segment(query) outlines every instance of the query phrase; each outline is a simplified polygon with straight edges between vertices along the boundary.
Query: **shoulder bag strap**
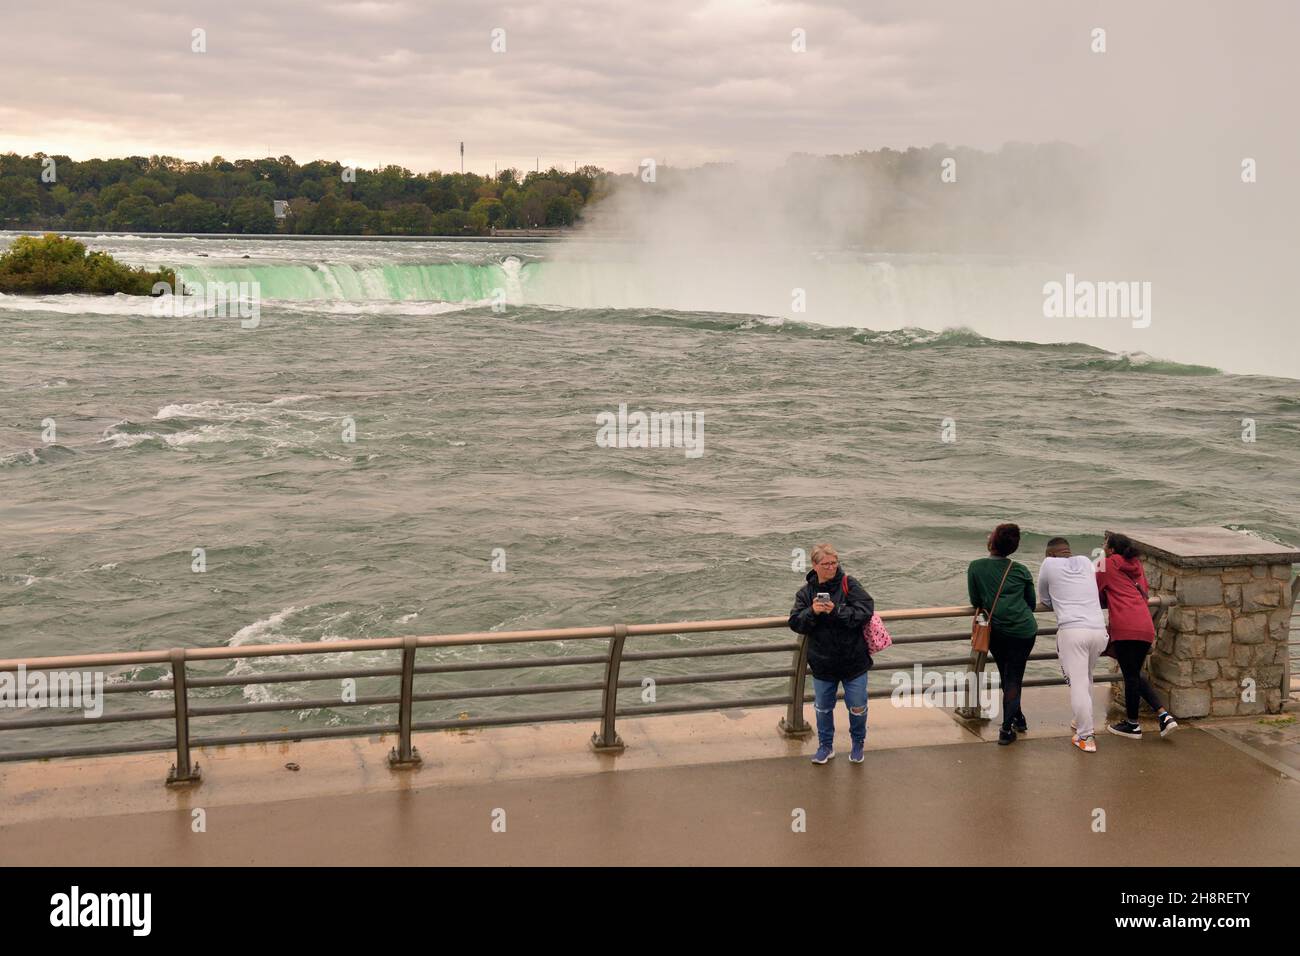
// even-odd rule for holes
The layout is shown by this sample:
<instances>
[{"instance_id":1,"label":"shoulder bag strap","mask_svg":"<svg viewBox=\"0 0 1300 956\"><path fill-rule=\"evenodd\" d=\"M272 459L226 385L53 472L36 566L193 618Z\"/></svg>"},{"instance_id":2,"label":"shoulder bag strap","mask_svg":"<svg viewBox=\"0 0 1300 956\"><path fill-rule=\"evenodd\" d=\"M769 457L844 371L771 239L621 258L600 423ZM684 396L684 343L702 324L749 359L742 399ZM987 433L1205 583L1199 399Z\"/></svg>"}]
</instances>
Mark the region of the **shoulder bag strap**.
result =
<instances>
[{"instance_id":1,"label":"shoulder bag strap","mask_svg":"<svg viewBox=\"0 0 1300 956\"><path fill-rule=\"evenodd\" d=\"M992 606L989 611L989 617L991 622L998 601L1013 562L1009 561L1008 566L1004 573L996 593Z\"/></svg>"}]
</instances>

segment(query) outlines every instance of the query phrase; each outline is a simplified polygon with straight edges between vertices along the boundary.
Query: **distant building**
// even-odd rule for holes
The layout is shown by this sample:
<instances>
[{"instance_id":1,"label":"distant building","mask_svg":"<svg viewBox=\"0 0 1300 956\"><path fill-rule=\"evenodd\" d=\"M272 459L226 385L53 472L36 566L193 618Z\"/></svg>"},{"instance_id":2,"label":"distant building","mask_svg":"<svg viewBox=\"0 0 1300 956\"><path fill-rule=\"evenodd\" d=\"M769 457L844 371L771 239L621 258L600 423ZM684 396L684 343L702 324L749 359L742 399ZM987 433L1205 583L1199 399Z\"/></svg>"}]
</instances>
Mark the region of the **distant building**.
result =
<instances>
[{"instance_id":1,"label":"distant building","mask_svg":"<svg viewBox=\"0 0 1300 956\"><path fill-rule=\"evenodd\" d=\"M277 219L284 219L288 213L289 207L289 202L281 200L273 200L274 210L274 214Z\"/></svg>"}]
</instances>

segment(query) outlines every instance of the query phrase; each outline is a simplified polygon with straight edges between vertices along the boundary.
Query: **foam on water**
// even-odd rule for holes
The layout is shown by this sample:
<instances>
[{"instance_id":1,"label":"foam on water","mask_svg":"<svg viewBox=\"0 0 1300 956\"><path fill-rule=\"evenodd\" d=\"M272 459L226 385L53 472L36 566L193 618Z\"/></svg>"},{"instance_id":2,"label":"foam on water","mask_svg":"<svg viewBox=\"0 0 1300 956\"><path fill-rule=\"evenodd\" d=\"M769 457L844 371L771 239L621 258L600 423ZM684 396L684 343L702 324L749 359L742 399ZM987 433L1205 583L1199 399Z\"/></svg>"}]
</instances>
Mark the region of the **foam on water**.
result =
<instances>
[{"instance_id":1,"label":"foam on water","mask_svg":"<svg viewBox=\"0 0 1300 956\"><path fill-rule=\"evenodd\" d=\"M243 421L268 420L267 410L316 399L322 396L311 394L298 394L283 396L263 402L231 402L221 399L209 399L196 402L168 404L154 414L154 420L167 420L175 418L192 418ZM321 416L295 409L291 414L314 420L324 420L332 416Z\"/></svg>"},{"instance_id":2,"label":"foam on water","mask_svg":"<svg viewBox=\"0 0 1300 956\"><path fill-rule=\"evenodd\" d=\"M288 617L305 609L294 604L239 629L226 642L228 646L235 647L247 644L270 643L287 643L296 642L301 639L291 634L283 634L282 627ZM274 640L267 640L273 636Z\"/></svg>"},{"instance_id":3,"label":"foam on water","mask_svg":"<svg viewBox=\"0 0 1300 956\"><path fill-rule=\"evenodd\" d=\"M62 444L51 443L0 456L0 468L30 465L41 465L64 462L76 456L77 452L72 448Z\"/></svg>"}]
</instances>

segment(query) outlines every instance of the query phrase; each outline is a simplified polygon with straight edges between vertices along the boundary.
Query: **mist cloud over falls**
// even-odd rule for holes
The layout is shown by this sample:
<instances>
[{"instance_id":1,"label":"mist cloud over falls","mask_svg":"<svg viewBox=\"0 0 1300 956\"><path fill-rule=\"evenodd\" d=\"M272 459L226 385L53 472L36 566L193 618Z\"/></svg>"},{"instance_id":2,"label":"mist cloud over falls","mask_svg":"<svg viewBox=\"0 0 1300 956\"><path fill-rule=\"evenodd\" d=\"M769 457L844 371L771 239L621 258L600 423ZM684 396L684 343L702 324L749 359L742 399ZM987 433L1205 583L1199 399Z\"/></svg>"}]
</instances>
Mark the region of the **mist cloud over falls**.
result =
<instances>
[{"instance_id":1,"label":"mist cloud over falls","mask_svg":"<svg viewBox=\"0 0 1300 956\"><path fill-rule=\"evenodd\" d=\"M944 145L826 157L794 156L777 167L732 162L684 170L647 163L641 173L619 177L586 213L586 235L622 240L604 245L578 242L562 249L548 278L565 280L535 287L536 296L569 305L749 312L833 326L946 328L963 325L989 337L1045 342L1080 341L1119 351L1141 352L1238 371L1300 376L1296 350L1261 348L1286 328L1288 249L1278 207L1263 200L1250 176L1252 164L1175 137L1168 144L1108 149L1061 144L1009 144L994 153ZM1080 297L1063 309L1058 299L1063 285Z\"/></svg>"}]
</instances>

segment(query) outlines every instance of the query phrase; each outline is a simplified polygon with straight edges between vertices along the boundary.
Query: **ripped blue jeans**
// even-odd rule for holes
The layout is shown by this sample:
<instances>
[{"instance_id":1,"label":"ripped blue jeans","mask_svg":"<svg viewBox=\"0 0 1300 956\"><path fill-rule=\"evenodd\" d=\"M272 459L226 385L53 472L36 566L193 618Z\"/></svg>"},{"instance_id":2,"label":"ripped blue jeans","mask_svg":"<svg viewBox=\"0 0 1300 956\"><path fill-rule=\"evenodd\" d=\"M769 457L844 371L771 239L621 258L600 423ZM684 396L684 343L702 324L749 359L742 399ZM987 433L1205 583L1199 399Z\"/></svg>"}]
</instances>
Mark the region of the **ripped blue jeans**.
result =
<instances>
[{"instance_id":1,"label":"ripped blue jeans","mask_svg":"<svg viewBox=\"0 0 1300 956\"><path fill-rule=\"evenodd\" d=\"M833 746L834 730L834 712L838 686L843 683L845 703L849 711L849 727L850 737L853 742L865 742L867 723L867 673L843 682L813 679L815 696L814 707L816 718L819 745L829 747Z\"/></svg>"}]
</instances>

